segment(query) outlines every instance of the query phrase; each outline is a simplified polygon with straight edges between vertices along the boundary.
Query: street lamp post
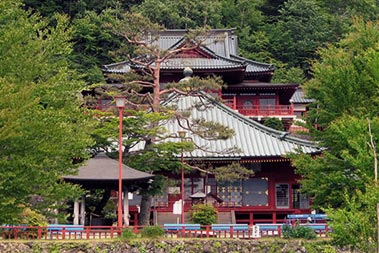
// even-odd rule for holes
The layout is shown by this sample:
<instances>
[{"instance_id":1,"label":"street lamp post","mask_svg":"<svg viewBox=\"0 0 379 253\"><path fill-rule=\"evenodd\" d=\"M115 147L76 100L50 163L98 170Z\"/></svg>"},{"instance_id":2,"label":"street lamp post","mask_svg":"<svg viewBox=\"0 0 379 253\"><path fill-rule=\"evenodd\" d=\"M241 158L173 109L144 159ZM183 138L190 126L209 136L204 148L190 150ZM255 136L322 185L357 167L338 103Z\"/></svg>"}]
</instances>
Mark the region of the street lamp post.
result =
<instances>
[{"instance_id":1,"label":"street lamp post","mask_svg":"<svg viewBox=\"0 0 379 253\"><path fill-rule=\"evenodd\" d=\"M121 96L119 97L115 97L116 107L118 108L119 112L119 141L118 146L119 150L119 159L118 166L119 164L118 173L118 223L118 227L120 230L123 224L122 219L122 166L122 136L122 129L123 111L124 107L125 109L126 98Z\"/></svg>"},{"instance_id":2,"label":"street lamp post","mask_svg":"<svg viewBox=\"0 0 379 253\"><path fill-rule=\"evenodd\" d=\"M184 156L183 147L181 150L181 200L182 198L181 205L181 223L183 224L185 223L184 212L184 196L185 198L184 189ZM182 141L185 139L186 135L186 131L178 131L178 134Z\"/></svg>"}]
</instances>

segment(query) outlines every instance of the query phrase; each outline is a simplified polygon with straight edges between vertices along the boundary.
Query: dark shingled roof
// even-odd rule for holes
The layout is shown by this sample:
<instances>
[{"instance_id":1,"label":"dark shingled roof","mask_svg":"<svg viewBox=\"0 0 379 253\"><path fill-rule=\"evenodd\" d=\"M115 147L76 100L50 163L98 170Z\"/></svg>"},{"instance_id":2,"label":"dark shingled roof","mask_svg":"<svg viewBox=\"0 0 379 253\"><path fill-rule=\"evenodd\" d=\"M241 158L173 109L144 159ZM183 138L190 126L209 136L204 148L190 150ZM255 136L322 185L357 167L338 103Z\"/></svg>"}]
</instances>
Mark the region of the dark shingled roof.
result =
<instances>
[{"instance_id":1,"label":"dark shingled roof","mask_svg":"<svg viewBox=\"0 0 379 253\"><path fill-rule=\"evenodd\" d=\"M298 88L294 94L291 99L294 104L307 104L315 102L315 99L309 98L308 99L304 93L304 91L300 88Z\"/></svg>"},{"instance_id":2,"label":"dark shingled roof","mask_svg":"<svg viewBox=\"0 0 379 253\"><path fill-rule=\"evenodd\" d=\"M174 70L189 67L193 69L226 69L241 68L245 69L247 75L267 74L271 76L275 69L273 65L255 61L238 56L238 46L237 37L234 33L234 29L213 29L206 37L203 45L201 45L199 49L206 53L210 57L173 58L167 59L161 66L161 70ZM187 30L168 30L159 32L159 36L158 40L152 43L163 50L174 49L182 45ZM125 61L121 62L104 65L102 70L106 73L127 73L133 68L140 68L143 66L135 66L130 62Z\"/></svg>"},{"instance_id":3,"label":"dark shingled roof","mask_svg":"<svg viewBox=\"0 0 379 253\"><path fill-rule=\"evenodd\" d=\"M100 185L105 184L112 185L117 184L118 180L118 161L110 158L103 153L101 153L93 158L88 160L85 165L80 167L77 175L69 175L63 177L65 181L86 185L93 184L98 184ZM122 174L123 182L130 183L138 182L147 181L155 176L129 167L123 164L122 170Z\"/></svg>"}]
</instances>

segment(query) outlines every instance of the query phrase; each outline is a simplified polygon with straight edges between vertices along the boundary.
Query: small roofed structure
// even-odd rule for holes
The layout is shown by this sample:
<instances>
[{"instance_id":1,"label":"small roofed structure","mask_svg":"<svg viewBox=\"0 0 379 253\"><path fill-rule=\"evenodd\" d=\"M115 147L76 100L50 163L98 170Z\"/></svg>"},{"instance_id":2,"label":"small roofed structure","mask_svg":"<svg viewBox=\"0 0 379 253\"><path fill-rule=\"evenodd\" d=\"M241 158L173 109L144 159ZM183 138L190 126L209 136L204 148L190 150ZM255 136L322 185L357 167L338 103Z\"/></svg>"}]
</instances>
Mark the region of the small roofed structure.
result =
<instances>
[{"instance_id":1,"label":"small roofed structure","mask_svg":"<svg viewBox=\"0 0 379 253\"><path fill-rule=\"evenodd\" d=\"M88 160L85 165L79 167L78 174L76 175L71 175L63 177L65 181L73 183L82 185L85 189L107 189L116 190L118 189L119 171L119 165L117 160L110 158L104 153L100 153L94 157ZM145 183L154 178L154 175L137 170L122 164L122 180L125 185L129 189L134 189L137 185Z\"/></svg>"},{"instance_id":2,"label":"small roofed structure","mask_svg":"<svg viewBox=\"0 0 379 253\"><path fill-rule=\"evenodd\" d=\"M80 167L77 175L70 175L63 177L64 181L80 185L86 189L103 189L107 192L111 192L113 190L118 191L119 175L119 164L117 160L110 158L105 153L100 153L87 161L86 164ZM137 170L122 164L122 177L123 193L127 196L128 192L132 192L139 188L147 188L154 177L154 175ZM84 225L86 222L85 196L82 196L81 202L78 200L74 202L73 224L76 225L80 224ZM129 209L128 197L123 197L123 220L125 225L129 225L130 220L129 219L130 216L134 217L132 222L137 223L138 215L136 210L132 213ZM102 204L102 209L110 196L104 193ZM92 217L93 213L90 213L90 224L94 225ZM97 225L105 225L103 224L94 224Z\"/></svg>"},{"instance_id":3,"label":"small roofed structure","mask_svg":"<svg viewBox=\"0 0 379 253\"><path fill-rule=\"evenodd\" d=\"M191 195L190 197L192 201L192 205L208 203L210 203L215 206L216 206L216 203L219 204L223 202L223 200L210 192L207 194L204 193L199 191Z\"/></svg>"}]
</instances>

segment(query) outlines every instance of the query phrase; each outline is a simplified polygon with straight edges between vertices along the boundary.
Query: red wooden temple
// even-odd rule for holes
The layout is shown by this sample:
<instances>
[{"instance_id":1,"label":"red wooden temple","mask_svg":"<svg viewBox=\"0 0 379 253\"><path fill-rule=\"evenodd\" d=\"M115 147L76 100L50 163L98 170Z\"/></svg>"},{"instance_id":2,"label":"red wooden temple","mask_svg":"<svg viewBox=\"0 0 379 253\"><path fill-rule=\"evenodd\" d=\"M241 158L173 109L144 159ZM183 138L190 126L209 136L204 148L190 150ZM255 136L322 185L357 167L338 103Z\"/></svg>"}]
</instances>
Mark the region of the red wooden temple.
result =
<instances>
[{"instance_id":1,"label":"red wooden temple","mask_svg":"<svg viewBox=\"0 0 379 253\"><path fill-rule=\"evenodd\" d=\"M204 167L213 167L237 162L254 171L254 176L247 180L230 183L216 182L213 176L195 171L185 174L185 212L187 213L194 201L202 200L215 205L219 212L219 223L247 223L251 224L283 222L287 214L310 213L310 198L301 193L301 186L298 181L300 176L295 173L295 168L291 166L291 160L285 157L288 153L301 151L313 155L322 152L314 143L293 137L287 132L281 132L266 127L259 123L270 117L276 117L283 121L288 131L295 117L304 113L304 107L296 107L296 102L303 102L298 93L298 84L270 83L275 68L270 64L261 63L239 56L237 38L233 29L211 30L204 44L194 50L181 53L161 64L161 84L183 80L183 70L188 67L193 71L192 75L200 76L219 75L228 86L212 94L204 94L203 99L208 101L213 106L200 112L192 112L192 118L201 117L205 119L219 122L234 129L236 133L230 140L208 141L192 135L188 135L197 145L205 145L214 151L208 152L198 150L184 154L185 161L194 164L200 164ZM172 174L172 178L177 180L177 186L168 188L164 195L155 197L152 216L152 222L160 224L178 222L178 215L173 214L173 208L176 201L180 199L180 176ZM161 32L157 42L161 49L170 49L182 46L185 30L169 30ZM126 73L137 66L127 61L103 66L104 75L115 73ZM175 103L180 111L187 109L199 98L193 97L184 97L177 95L166 103ZM177 123L169 123L165 126L171 132L182 130ZM223 149L237 146L242 151L238 153L224 153ZM101 100L98 104L98 109L103 109L107 101ZM220 97L223 103L213 100L211 95ZM131 206L139 204L136 197L130 202Z\"/></svg>"}]
</instances>

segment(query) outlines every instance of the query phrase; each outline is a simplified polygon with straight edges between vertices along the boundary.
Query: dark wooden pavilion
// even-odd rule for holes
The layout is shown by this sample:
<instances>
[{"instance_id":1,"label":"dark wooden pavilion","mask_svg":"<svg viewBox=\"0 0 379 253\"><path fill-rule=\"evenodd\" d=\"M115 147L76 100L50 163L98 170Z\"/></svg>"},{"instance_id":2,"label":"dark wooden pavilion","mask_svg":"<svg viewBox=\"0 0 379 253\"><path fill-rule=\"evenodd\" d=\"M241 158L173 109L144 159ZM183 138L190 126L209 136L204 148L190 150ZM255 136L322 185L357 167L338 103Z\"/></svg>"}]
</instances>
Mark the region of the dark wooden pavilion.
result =
<instances>
[{"instance_id":1,"label":"dark wooden pavilion","mask_svg":"<svg viewBox=\"0 0 379 253\"><path fill-rule=\"evenodd\" d=\"M100 153L86 162L86 164L80 167L77 175L71 175L63 177L65 181L80 185L84 188L89 190L96 189L104 189L107 193L118 191L119 170L119 165L117 160L110 158L105 153ZM123 196L124 224L130 224L129 215L129 209L128 193L134 191L140 187L148 187L149 183L154 177L154 175L136 170L123 164L122 167ZM83 195L81 202L75 200L74 207L74 225L79 224L85 224L85 198ZM135 215L131 218L134 221L139 218ZM105 196L105 203L109 198L109 196Z\"/></svg>"}]
</instances>

